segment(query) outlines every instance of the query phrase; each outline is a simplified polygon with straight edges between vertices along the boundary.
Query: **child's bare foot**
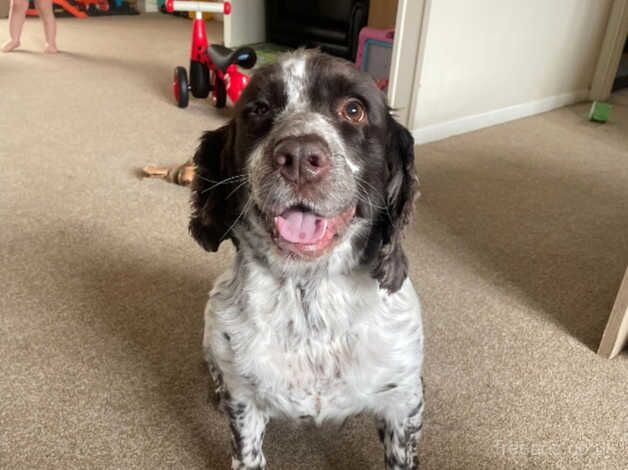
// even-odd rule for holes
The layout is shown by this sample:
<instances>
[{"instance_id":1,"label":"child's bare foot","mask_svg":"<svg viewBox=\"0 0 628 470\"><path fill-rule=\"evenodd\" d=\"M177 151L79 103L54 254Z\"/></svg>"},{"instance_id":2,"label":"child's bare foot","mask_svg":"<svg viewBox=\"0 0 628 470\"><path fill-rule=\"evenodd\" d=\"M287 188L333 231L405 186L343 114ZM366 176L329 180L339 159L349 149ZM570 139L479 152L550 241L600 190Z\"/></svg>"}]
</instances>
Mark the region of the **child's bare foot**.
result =
<instances>
[{"instance_id":1,"label":"child's bare foot","mask_svg":"<svg viewBox=\"0 0 628 470\"><path fill-rule=\"evenodd\" d=\"M53 54L57 53L58 51L56 45L46 43L44 50L44 53Z\"/></svg>"},{"instance_id":2,"label":"child's bare foot","mask_svg":"<svg viewBox=\"0 0 628 470\"><path fill-rule=\"evenodd\" d=\"M3 43L1 48L2 52L9 52L20 46L20 42L17 40L9 39Z\"/></svg>"}]
</instances>

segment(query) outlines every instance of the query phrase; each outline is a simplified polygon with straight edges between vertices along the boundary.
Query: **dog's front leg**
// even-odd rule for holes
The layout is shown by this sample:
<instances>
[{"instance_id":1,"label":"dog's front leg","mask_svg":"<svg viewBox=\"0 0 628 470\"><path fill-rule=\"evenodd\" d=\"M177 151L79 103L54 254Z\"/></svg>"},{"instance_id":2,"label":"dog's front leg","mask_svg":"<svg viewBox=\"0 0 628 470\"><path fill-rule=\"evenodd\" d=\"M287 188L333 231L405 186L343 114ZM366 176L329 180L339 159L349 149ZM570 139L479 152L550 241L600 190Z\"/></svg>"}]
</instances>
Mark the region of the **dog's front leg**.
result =
<instances>
[{"instance_id":1,"label":"dog's front leg","mask_svg":"<svg viewBox=\"0 0 628 470\"><path fill-rule=\"evenodd\" d=\"M262 470L266 469L266 460L262 451L262 445L266 425L268 421L268 417L257 408L253 402L247 401L240 401L233 399L225 400L225 409L229 418L232 435L232 470Z\"/></svg>"},{"instance_id":2,"label":"dog's front leg","mask_svg":"<svg viewBox=\"0 0 628 470\"><path fill-rule=\"evenodd\" d=\"M377 421L377 426L380 439L384 445L385 455L385 466L386 470L418 470L419 464L417 450L417 444L422 428L423 400L421 395L420 399L415 400L405 413L400 414L396 411L387 416L380 417Z\"/></svg>"}]
</instances>

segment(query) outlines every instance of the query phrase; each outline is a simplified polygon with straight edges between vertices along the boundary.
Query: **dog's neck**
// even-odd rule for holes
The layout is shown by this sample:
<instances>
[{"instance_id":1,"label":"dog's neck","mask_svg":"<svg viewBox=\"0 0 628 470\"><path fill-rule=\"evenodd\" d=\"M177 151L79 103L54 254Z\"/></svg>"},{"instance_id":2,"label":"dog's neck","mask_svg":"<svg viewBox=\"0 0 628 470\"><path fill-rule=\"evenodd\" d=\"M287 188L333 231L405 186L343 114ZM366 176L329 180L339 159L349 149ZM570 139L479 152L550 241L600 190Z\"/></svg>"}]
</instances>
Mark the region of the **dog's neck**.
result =
<instances>
[{"instance_id":1,"label":"dog's neck","mask_svg":"<svg viewBox=\"0 0 628 470\"><path fill-rule=\"evenodd\" d=\"M358 321L369 312L365 308L356 308L356 298L362 300L366 298L376 300L378 289L377 281L371 277L365 266L357 265L348 270L336 270L331 264L321 263L316 269L284 271L271 264L263 258L252 256L246 245L241 244L234 263L232 280L237 283L231 286L237 292L236 296L246 305L242 310L256 313L256 317L272 326L273 331L285 331L286 341L296 341L307 340L328 342L345 334Z\"/></svg>"}]
</instances>

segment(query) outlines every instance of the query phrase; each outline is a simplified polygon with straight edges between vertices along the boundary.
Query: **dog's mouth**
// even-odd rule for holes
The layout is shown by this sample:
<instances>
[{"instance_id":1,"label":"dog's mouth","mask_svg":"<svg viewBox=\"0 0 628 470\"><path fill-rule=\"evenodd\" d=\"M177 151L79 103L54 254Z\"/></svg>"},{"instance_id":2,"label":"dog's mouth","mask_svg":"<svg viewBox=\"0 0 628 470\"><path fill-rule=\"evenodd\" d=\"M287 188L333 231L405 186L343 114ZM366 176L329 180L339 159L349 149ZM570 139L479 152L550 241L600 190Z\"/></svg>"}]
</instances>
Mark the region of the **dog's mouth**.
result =
<instances>
[{"instance_id":1,"label":"dog's mouth","mask_svg":"<svg viewBox=\"0 0 628 470\"><path fill-rule=\"evenodd\" d=\"M306 207L298 205L290 207L274 218L274 224L273 237L276 244L280 249L303 258L316 258L329 251L344 232L352 220L355 213L355 206L351 206L342 212L332 217L324 217Z\"/></svg>"}]
</instances>

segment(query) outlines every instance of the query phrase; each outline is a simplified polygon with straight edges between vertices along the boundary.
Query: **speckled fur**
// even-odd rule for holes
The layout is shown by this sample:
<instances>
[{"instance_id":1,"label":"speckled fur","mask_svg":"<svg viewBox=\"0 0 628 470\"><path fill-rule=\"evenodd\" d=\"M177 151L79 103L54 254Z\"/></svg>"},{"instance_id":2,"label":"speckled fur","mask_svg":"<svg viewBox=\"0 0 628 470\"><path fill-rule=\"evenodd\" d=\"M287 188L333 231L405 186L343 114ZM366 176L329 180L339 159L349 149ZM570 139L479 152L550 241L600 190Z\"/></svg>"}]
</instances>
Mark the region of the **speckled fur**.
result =
<instances>
[{"instance_id":1,"label":"speckled fur","mask_svg":"<svg viewBox=\"0 0 628 470\"><path fill-rule=\"evenodd\" d=\"M401 232L410 215L416 183L413 167L412 141L393 124L389 124L388 143L372 140L373 155L381 155L385 144L390 161L381 175L373 172L369 201L330 253L310 262L285 258L273 245L263 213L269 190L258 187L269 169L264 169L264 151L274 132L299 132L299 126L318 128L326 140L339 149L334 166L340 177L329 179L338 194L320 200L321 207L333 208L354 199L358 184L352 180L365 173L369 164L335 126L333 116L322 116L310 107L308 72L310 61L327 60L341 68L347 66L334 59L320 59L317 54L299 52L280 63L286 100L272 125L246 146L246 155L239 168L247 173L250 184L232 191L241 197L239 217L226 221L228 205L219 207L204 196L208 184L199 179L194 184L192 234L207 249L216 249L221 240L216 234L223 231L238 246L233 266L216 281L206 308L203 347L220 405L230 419L233 446L232 469L247 470L267 468L262 446L266 422L277 417L315 422L340 421L364 411L373 415L385 450L385 467L389 470L418 469L416 446L422 425L423 393L421 378L423 339L420 304L412 284L406 275L407 261L401 247ZM231 174L215 174L227 164L206 163L210 151L201 145L196 160L201 178L218 180ZM205 139L219 142L219 154L231 138L238 159L236 136L224 132ZM365 80L358 72L343 71L354 80ZM373 120L377 122L378 106L384 106L383 101L373 104ZM286 191L273 194L279 200L291 196ZM378 210L371 200L388 205ZM376 192L380 177L381 194ZM383 113L380 122L389 122Z\"/></svg>"}]
</instances>

